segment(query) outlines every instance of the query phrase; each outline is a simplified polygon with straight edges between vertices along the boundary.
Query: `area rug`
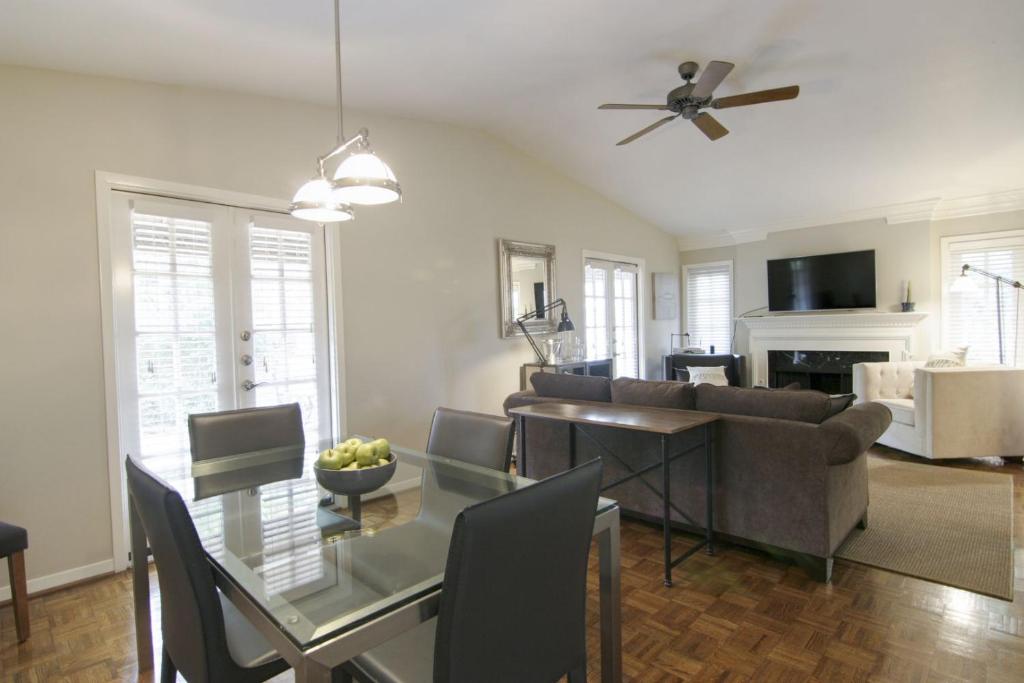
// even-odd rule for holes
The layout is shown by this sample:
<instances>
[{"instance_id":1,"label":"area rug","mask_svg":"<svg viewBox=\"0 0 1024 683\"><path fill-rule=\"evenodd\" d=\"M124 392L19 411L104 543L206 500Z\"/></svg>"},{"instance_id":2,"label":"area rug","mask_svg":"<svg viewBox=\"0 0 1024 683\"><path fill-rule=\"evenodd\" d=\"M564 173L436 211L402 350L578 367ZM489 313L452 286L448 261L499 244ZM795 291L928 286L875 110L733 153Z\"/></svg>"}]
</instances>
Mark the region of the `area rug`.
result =
<instances>
[{"instance_id":1,"label":"area rug","mask_svg":"<svg viewBox=\"0 0 1024 683\"><path fill-rule=\"evenodd\" d=\"M935 464L897 462L869 456L869 524L866 530L856 529L835 554L840 558L1007 600L1013 600L1013 536L1012 477L1004 474L977 472Z\"/></svg>"}]
</instances>

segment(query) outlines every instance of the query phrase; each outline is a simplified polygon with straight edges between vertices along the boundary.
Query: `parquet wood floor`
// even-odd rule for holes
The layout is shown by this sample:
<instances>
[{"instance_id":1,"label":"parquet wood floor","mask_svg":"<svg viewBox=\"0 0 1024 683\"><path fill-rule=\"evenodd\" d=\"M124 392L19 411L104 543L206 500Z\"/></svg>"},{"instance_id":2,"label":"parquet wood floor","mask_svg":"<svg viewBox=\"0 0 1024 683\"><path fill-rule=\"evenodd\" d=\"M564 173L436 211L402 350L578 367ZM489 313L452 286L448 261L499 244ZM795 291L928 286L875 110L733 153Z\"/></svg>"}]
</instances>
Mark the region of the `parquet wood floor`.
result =
<instances>
[{"instance_id":1,"label":"parquet wood floor","mask_svg":"<svg viewBox=\"0 0 1024 683\"><path fill-rule=\"evenodd\" d=\"M622 532L623 653L625 680L646 683L677 681L899 681L927 683L949 681L1024 682L1024 466L979 459L938 465L1011 473L1014 477L1016 600L1011 603L839 560L830 585L810 581L800 569L756 552L725 545L714 558L699 554L676 570L674 588L661 586L660 530L637 522L624 521ZM152 672L139 677L135 665L130 578L124 573L31 599L32 637L24 646L16 645L12 608L0 607L0 680L18 682L155 680ZM592 680L598 680L597 586L595 566L590 587L588 629ZM888 449L876 448L874 452L884 458L914 460ZM154 575L154 633L159 635L159 616ZM678 551L694 541L691 536L677 535ZM274 680L292 681L290 671Z\"/></svg>"}]
</instances>

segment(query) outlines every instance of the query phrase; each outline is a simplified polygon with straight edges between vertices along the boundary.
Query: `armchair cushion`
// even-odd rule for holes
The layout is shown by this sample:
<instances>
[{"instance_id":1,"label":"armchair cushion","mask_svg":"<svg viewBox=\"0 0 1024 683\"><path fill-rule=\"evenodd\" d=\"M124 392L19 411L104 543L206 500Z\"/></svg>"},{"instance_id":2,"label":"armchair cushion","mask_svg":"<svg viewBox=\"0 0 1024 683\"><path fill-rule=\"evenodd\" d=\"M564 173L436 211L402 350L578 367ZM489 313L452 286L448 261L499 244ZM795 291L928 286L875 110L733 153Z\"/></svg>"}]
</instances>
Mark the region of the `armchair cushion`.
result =
<instances>
[{"instance_id":1,"label":"armchair cushion","mask_svg":"<svg viewBox=\"0 0 1024 683\"><path fill-rule=\"evenodd\" d=\"M913 399L909 398L895 398L891 399L878 399L876 402L887 407L893 415L893 422L910 426L915 426L915 404Z\"/></svg>"}]
</instances>

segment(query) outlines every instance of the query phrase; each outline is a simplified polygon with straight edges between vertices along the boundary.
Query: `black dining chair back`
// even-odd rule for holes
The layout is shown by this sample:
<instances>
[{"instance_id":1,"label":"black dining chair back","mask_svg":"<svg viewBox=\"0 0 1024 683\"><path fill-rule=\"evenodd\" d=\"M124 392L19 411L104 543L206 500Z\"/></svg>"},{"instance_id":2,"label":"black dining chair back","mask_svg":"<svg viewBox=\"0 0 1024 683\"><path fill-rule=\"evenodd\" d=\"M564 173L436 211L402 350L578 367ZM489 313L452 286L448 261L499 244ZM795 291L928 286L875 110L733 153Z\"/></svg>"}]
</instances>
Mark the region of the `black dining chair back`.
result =
<instances>
[{"instance_id":1,"label":"black dining chair back","mask_svg":"<svg viewBox=\"0 0 1024 683\"><path fill-rule=\"evenodd\" d=\"M203 683L221 681L264 681L288 667L281 659L275 659L250 667L243 667L236 663L229 648L224 609L214 582L213 573L182 497L129 457L125 463L130 500L137 511L148 539L157 570L160 590L163 646L164 650L162 680L173 681L176 669L191 683Z\"/></svg>"},{"instance_id":2,"label":"black dining chair back","mask_svg":"<svg viewBox=\"0 0 1024 683\"><path fill-rule=\"evenodd\" d=\"M196 498L203 498L301 476L305 446L305 439L299 403L188 415L188 424L192 461L199 468L194 479Z\"/></svg>"},{"instance_id":3,"label":"black dining chair back","mask_svg":"<svg viewBox=\"0 0 1024 683\"><path fill-rule=\"evenodd\" d=\"M451 683L555 681L568 673L572 681L584 681L586 662L585 627L586 572L602 472L601 460L597 459L536 484L464 509L456 519L447 561L435 637L434 680Z\"/></svg>"},{"instance_id":4,"label":"black dining chair back","mask_svg":"<svg viewBox=\"0 0 1024 683\"><path fill-rule=\"evenodd\" d=\"M514 423L510 418L441 407L434 412L426 451L430 453L501 471L508 471L511 463L514 431Z\"/></svg>"}]
</instances>

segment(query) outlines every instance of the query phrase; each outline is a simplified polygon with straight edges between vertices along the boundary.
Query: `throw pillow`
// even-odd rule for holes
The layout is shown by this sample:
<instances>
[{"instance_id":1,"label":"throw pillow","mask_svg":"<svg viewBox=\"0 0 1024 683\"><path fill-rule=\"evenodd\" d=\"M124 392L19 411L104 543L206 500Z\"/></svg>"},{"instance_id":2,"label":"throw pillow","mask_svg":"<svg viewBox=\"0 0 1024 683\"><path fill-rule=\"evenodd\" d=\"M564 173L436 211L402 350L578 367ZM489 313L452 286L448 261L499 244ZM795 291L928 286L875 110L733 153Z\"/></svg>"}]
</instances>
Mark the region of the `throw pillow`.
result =
<instances>
[{"instance_id":1,"label":"throw pillow","mask_svg":"<svg viewBox=\"0 0 1024 683\"><path fill-rule=\"evenodd\" d=\"M829 396L829 403L823 421L828 419L836 415L845 410L853 404L856 399L856 394L850 393L848 394L834 394Z\"/></svg>"},{"instance_id":2,"label":"throw pillow","mask_svg":"<svg viewBox=\"0 0 1024 683\"><path fill-rule=\"evenodd\" d=\"M694 385L707 384L718 386L728 386L729 382L725 374L725 366L707 367L698 367L688 366L686 369L689 376L690 380Z\"/></svg>"},{"instance_id":3,"label":"throw pillow","mask_svg":"<svg viewBox=\"0 0 1024 683\"><path fill-rule=\"evenodd\" d=\"M673 381L665 381L643 380L623 377L611 381L611 399L613 403L617 403L679 409L690 410L695 409L695 392L692 384Z\"/></svg>"},{"instance_id":4,"label":"throw pillow","mask_svg":"<svg viewBox=\"0 0 1024 683\"><path fill-rule=\"evenodd\" d=\"M949 350L943 351L930 355L925 364L925 368L961 367L965 365L968 346L960 346Z\"/></svg>"},{"instance_id":5,"label":"throw pillow","mask_svg":"<svg viewBox=\"0 0 1024 683\"><path fill-rule=\"evenodd\" d=\"M537 396L578 400L607 402L611 402L611 381L605 377L539 372L534 372L530 377L531 384Z\"/></svg>"}]
</instances>

